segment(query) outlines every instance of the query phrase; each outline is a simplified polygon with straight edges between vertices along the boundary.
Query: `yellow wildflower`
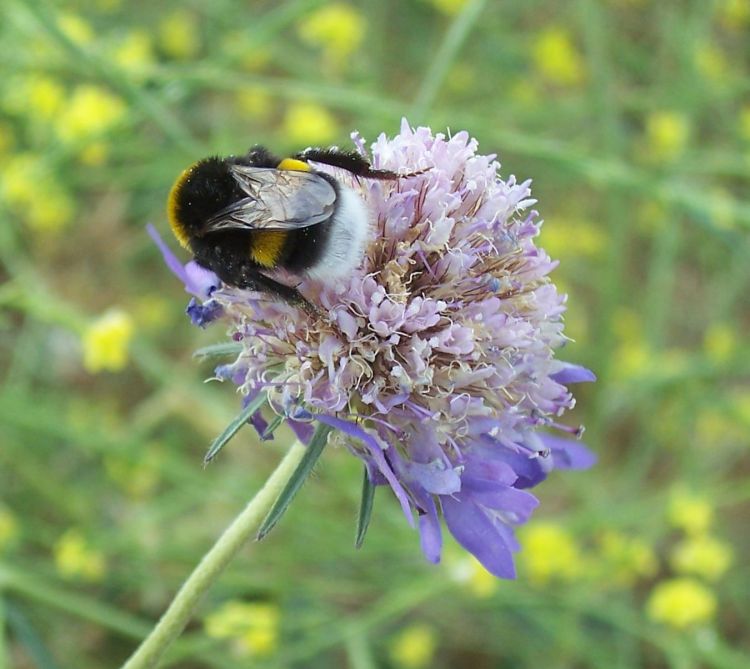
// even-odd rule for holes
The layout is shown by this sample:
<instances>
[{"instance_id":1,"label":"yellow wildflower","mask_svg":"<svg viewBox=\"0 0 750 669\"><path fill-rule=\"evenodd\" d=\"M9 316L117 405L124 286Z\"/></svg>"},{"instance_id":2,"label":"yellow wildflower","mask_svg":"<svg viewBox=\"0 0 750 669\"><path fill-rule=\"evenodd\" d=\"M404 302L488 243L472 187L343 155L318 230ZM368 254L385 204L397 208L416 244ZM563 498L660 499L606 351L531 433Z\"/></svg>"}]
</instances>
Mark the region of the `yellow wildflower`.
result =
<instances>
[{"instance_id":1,"label":"yellow wildflower","mask_svg":"<svg viewBox=\"0 0 750 669\"><path fill-rule=\"evenodd\" d=\"M750 448L750 436L747 428L750 424L750 420L745 420L745 425L742 424L743 414L741 408L742 399L736 397L732 399L736 408L730 407L702 407L697 414L693 431L695 443L707 450L713 450L723 448L733 448L737 446L741 448Z\"/></svg>"},{"instance_id":2,"label":"yellow wildflower","mask_svg":"<svg viewBox=\"0 0 750 669\"><path fill-rule=\"evenodd\" d=\"M736 226L736 220L735 213L736 205L733 195L725 188L719 186L715 186L709 190L707 200L710 205L709 212L711 223L716 227L723 230L733 230Z\"/></svg>"},{"instance_id":3,"label":"yellow wildflower","mask_svg":"<svg viewBox=\"0 0 750 669\"><path fill-rule=\"evenodd\" d=\"M19 534L18 522L14 514L5 506L0 503L0 555L15 543Z\"/></svg>"},{"instance_id":4,"label":"yellow wildflower","mask_svg":"<svg viewBox=\"0 0 750 669\"><path fill-rule=\"evenodd\" d=\"M78 14L66 13L58 17L58 27L71 41L80 46L85 46L91 44L94 38L94 32L90 24Z\"/></svg>"},{"instance_id":5,"label":"yellow wildflower","mask_svg":"<svg viewBox=\"0 0 750 669\"><path fill-rule=\"evenodd\" d=\"M245 602L234 600L224 604L204 619L204 626L208 636L219 639L229 639L235 642L235 647L239 655L260 657L272 654L278 646L280 615L279 607L272 603L254 602Z\"/></svg>"},{"instance_id":6,"label":"yellow wildflower","mask_svg":"<svg viewBox=\"0 0 750 669\"><path fill-rule=\"evenodd\" d=\"M558 217L555 220L555 225L543 226L541 236L541 244L552 257L577 257L584 256L592 258L598 258L608 246L608 240L601 227L589 221L579 220L565 220Z\"/></svg>"},{"instance_id":7,"label":"yellow wildflower","mask_svg":"<svg viewBox=\"0 0 750 669\"><path fill-rule=\"evenodd\" d=\"M79 85L74 91L63 112L59 117L56 125L58 135L63 141L73 143L82 143L98 137L105 133L122 120L125 113L125 106L121 99L101 87L93 85Z\"/></svg>"},{"instance_id":8,"label":"yellow wildflower","mask_svg":"<svg viewBox=\"0 0 750 669\"><path fill-rule=\"evenodd\" d=\"M54 547L54 557L57 570L64 578L75 578L93 582L101 580L105 572L105 559L103 554L90 546L80 532L75 529L70 529L58 539Z\"/></svg>"},{"instance_id":9,"label":"yellow wildflower","mask_svg":"<svg viewBox=\"0 0 750 669\"><path fill-rule=\"evenodd\" d=\"M708 580L714 581L723 575L729 567L732 561L732 551L729 545L715 538L705 535L700 535L693 537L688 537L675 546L670 557L670 563L675 571L682 574L691 574L704 577Z\"/></svg>"},{"instance_id":10,"label":"yellow wildflower","mask_svg":"<svg viewBox=\"0 0 750 669\"><path fill-rule=\"evenodd\" d=\"M39 74L32 74L15 77L9 84L3 103L6 109L17 115L46 122L56 117L65 104L65 90L59 82L51 77Z\"/></svg>"},{"instance_id":11,"label":"yellow wildflower","mask_svg":"<svg viewBox=\"0 0 750 669\"><path fill-rule=\"evenodd\" d=\"M499 584L499 579L487 571L476 558L470 555L460 555L449 550L445 554L444 563L448 566L450 578L460 585L465 586L473 596L482 599L490 597L497 591Z\"/></svg>"},{"instance_id":12,"label":"yellow wildflower","mask_svg":"<svg viewBox=\"0 0 750 669\"><path fill-rule=\"evenodd\" d=\"M74 204L70 196L53 176L40 158L26 152L9 157L0 168L0 194L5 202L15 210L25 223L36 230L51 231L60 229L70 221L74 213ZM44 197L39 197L40 192L44 193Z\"/></svg>"},{"instance_id":13,"label":"yellow wildflower","mask_svg":"<svg viewBox=\"0 0 750 669\"><path fill-rule=\"evenodd\" d=\"M706 79L716 83L720 83L727 80L729 65L725 54L719 47L714 44L708 43L699 43L696 47L694 53L694 60L697 71Z\"/></svg>"},{"instance_id":14,"label":"yellow wildflower","mask_svg":"<svg viewBox=\"0 0 750 669\"><path fill-rule=\"evenodd\" d=\"M104 463L107 474L126 494L135 499L143 499L148 497L153 493L160 481L163 456L156 445L150 444L143 456L136 459L126 458L113 454L106 457Z\"/></svg>"},{"instance_id":15,"label":"yellow wildflower","mask_svg":"<svg viewBox=\"0 0 750 669\"><path fill-rule=\"evenodd\" d=\"M631 585L639 578L655 575L658 565L657 559L652 549L641 539L610 530L602 534L598 540L607 580L619 585Z\"/></svg>"},{"instance_id":16,"label":"yellow wildflower","mask_svg":"<svg viewBox=\"0 0 750 669\"><path fill-rule=\"evenodd\" d=\"M162 50L169 56L176 59L183 60L194 58L199 53L201 46L201 41L198 21L194 14L186 10L176 10L163 19L159 26L159 44Z\"/></svg>"},{"instance_id":17,"label":"yellow wildflower","mask_svg":"<svg viewBox=\"0 0 750 669\"><path fill-rule=\"evenodd\" d=\"M709 358L716 363L722 363L728 361L734 354L737 348L737 339L736 334L733 328L725 323L713 323L709 327L704 336L703 348Z\"/></svg>"},{"instance_id":18,"label":"yellow wildflower","mask_svg":"<svg viewBox=\"0 0 750 669\"><path fill-rule=\"evenodd\" d=\"M313 144L327 144L337 135L337 125L335 119L328 110L314 103L299 103L290 107L283 120L283 131L291 143L307 146Z\"/></svg>"},{"instance_id":19,"label":"yellow wildflower","mask_svg":"<svg viewBox=\"0 0 750 669\"><path fill-rule=\"evenodd\" d=\"M58 231L65 227L73 218L75 211L74 203L70 195L57 184L50 184L49 190L45 191L45 196L36 198L28 202L22 214L25 221L31 229L41 232L53 232Z\"/></svg>"},{"instance_id":20,"label":"yellow wildflower","mask_svg":"<svg viewBox=\"0 0 750 669\"><path fill-rule=\"evenodd\" d=\"M561 580L568 581L572 580L581 574L582 557L573 537L565 528L560 525L550 522L539 522L522 528L519 533L523 549L520 555L519 562L529 576L530 581L541 585L553 580Z\"/></svg>"},{"instance_id":21,"label":"yellow wildflower","mask_svg":"<svg viewBox=\"0 0 750 669\"><path fill-rule=\"evenodd\" d=\"M128 347L133 334L134 326L132 319L126 312L118 309L113 309L106 312L88 326L82 337L83 351L83 363L86 370L93 373L105 370L112 371L120 371L126 366L128 358Z\"/></svg>"},{"instance_id":22,"label":"yellow wildflower","mask_svg":"<svg viewBox=\"0 0 750 669\"><path fill-rule=\"evenodd\" d=\"M240 112L252 119L265 119L269 118L273 110L273 99L271 95L261 88L257 87L249 87L239 90L236 95L237 105Z\"/></svg>"},{"instance_id":23,"label":"yellow wildflower","mask_svg":"<svg viewBox=\"0 0 750 669\"><path fill-rule=\"evenodd\" d=\"M298 28L300 37L309 44L322 48L326 57L332 64L339 64L343 62L359 49L364 37L366 25L364 18L359 10L347 4L334 2L322 6L308 15L300 24Z\"/></svg>"},{"instance_id":24,"label":"yellow wildflower","mask_svg":"<svg viewBox=\"0 0 750 669\"><path fill-rule=\"evenodd\" d=\"M110 147L108 143L101 141L94 141L81 148L78 154L78 157L81 163L90 167L98 167L104 165L108 159Z\"/></svg>"},{"instance_id":25,"label":"yellow wildflower","mask_svg":"<svg viewBox=\"0 0 750 669\"><path fill-rule=\"evenodd\" d=\"M39 158L27 153L22 153L10 157L4 165L0 167L0 183L3 199L8 203L15 206L23 206L37 198L40 186L40 181L45 185L50 179Z\"/></svg>"},{"instance_id":26,"label":"yellow wildflower","mask_svg":"<svg viewBox=\"0 0 750 669\"><path fill-rule=\"evenodd\" d=\"M739 116L739 131L740 135L745 141L750 142L750 105L745 105L741 110Z\"/></svg>"},{"instance_id":27,"label":"yellow wildflower","mask_svg":"<svg viewBox=\"0 0 750 669\"><path fill-rule=\"evenodd\" d=\"M484 567L475 557L471 556L469 558L471 565L467 584L470 591L473 595L480 599L489 597L497 591L499 584L499 579L484 568Z\"/></svg>"},{"instance_id":28,"label":"yellow wildflower","mask_svg":"<svg viewBox=\"0 0 750 669\"><path fill-rule=\"evenodd\" d=\"M468 0L428 0L428 2L441 12L449 16L455 16L462 10L467 3Z\"/></svg>"},{"instance_id":29,"label":"yellow wildflower","mask_svg":"<svg viewBox=\"0 0 750 669\"><path fill-rule=\"evenodd\" d=\"M745 28L750 22L750 1L746 0L720 0L718 10L720 22L727 28L736 30Z\"/></svg>"},{"instance_id":30,"label":"yellow wildflower","mask_svg":"<svg viewBox=\"0 0 750 669\"><path fill-rule=\"evenodd\" d=\"M432 665L437 643L435 630L431 627L423 624L415 624L403 629L390 644L390 656L395 664L406 669L418 669Z\"/></svg>"},{"instance_id":31,"label":"yellow wildflower","mask_svg":"<svg viewBox=\"0 0 750 669\"><path fill-rule=\"evenodd\" d=\"M704 585L695 580L687 578L678 578L659 582L652 591L646 605L647 615L652 619L679 629L684 629L701 623L705 623L711 620L716 612L717 602L714 593Z\"/></svg>"},{"instance_id":32,"label":"yellow wildflower","mask_svg":"<svg viewBox=\"0 0 750 669\"><path fill-rule=\"evenodd\" d=\"M585 68L583 60L575 46L567 29L561 26L554 26L546 29L536 36L532 49L532 56L535 69L542 79L552 84L573 87L580 85L585 77Z\"/></svg>"},{"instance_id":33,"label":"yellow wildflower","mask_svg":"<svg viewBox=\"0 0 750 669\"><path fill-rule=\"evenodd\" d=\"M705 532L713 522L713 507L707 499L689 491L683 486L676 486L671 490L668 509L668 519L671 524L691 535L695 535Z\"/></svg>"},{"instance_id":34,"label":"yellow wildflower","mask_svg":"<svg viewBox=\"0 0 750 669\"><path fill-rule=\"evenodd\" d=\"M647 116L645 130L646 150L649 157L658 162L670 162L679 157L685 150L690 134L690 129L687 118L678 112L668 111L656 111Z\"/></svg>"},{"instance_id":35,"label":"yellow wildflower","mask_svg":"<svg viewBox=\"0 0 750 669\"><path fill-rule=\"evenodd\" d=\"M155 58L152 39L149 33L143 30L134 29L128 32L121 42L113 51L113 59L123 70L137 77L141 75L155 62Z\"/></svg>"}]
</instances>

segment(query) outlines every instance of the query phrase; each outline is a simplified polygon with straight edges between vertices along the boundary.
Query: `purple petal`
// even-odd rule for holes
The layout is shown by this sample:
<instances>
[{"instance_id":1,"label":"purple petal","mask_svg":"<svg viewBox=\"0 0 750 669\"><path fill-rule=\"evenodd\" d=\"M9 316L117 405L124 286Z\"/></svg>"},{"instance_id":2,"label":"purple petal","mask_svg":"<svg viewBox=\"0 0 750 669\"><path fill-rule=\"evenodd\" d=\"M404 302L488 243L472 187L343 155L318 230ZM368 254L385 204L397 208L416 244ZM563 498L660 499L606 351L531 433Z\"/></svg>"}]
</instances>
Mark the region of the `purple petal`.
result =
<instances>
[{"instance_id":1,"label":"purple petal","mask_svg":"<svg viewBox=\"0 0 750 669\"><path fill-rule=\"evenodd\" d=\"M190 318L192 323L197 326L204 328L218 318L224 313L224 308L218 301L209 299L203 305L194 298L191 299L185 311Z\"/></svg>"},{"instance_id":2,"label":"purple petal","mask_svg":"<svg viewBox=\"0 0 750 669\"><path fill-rule=\"evenodd\" d=\"M531 493L511 487L497 489L491 492L472 492L471 499L482 506L500 511L505 515L509 515L512 522L516 524L526 522L540 502Z\"/></svg>"},{"instance_id":3,"label":"purple petal","mask_svg":"<svg viewBox=\"0 0 750 669\"><path fill-rule=\"evenodd\" d=\"M592 382L596 381L596 375L590 370L582 366L569 363L563 363L564 367L559 371L551 375L551 378L558 383L564 385L583 382Z\"/></svg>"},{"instance_id":4,"label":"purple petal","mask_svg":"<svg viewBox=\"0 0 750 669\"><path fill-rule=\"evenodd\" d=\"M185 284L186 291L204 300L210 297L213 292L222 284L214 272L203 267L196 262L191 260L185 266L186 279Z\"/></svg>"},{"instance_id":5,"label":"purple petal","mask_svg":"<svg viewBox=\"0 0 750 669\"><path fill-rule=\"evenodd\" d=\"M515 578L516 574L511 550L506 543L506 536L498 530L495 523L491 520L481 508L468 499L453 498L445 496L441 499L443 514L446 524L451 533L462 546L476 557L483 566L491 573L501 578Z\"/></svg>"},{"instance_id":6,"label":"purple petal","mask_svg":"<svg viewBox=\"0 0 750 669\"><path fill-rule=\"evenodd\" d=\"M391 486L411 526L414 527L414 521L408 496L387 461L379 444L372 436L352 422L322 414L316 414L316 419L321 422L345 433L363 442L369 449L370 455L380 471Z\"/></svg>"},{"instance_id":7,"label":"purple petal","mask_svg":"<svg viewBox=\"0 0 750 669\"><path fill-rule=\"evenodd\" d=\"M427 492L442 495L451 494L459 492L461 488L461 478L459 474L455 469L445 465L442 461L436 460L427 464L413 462L404 464L409 480L413 480L420 484Z\"/></svg>"},{"instance_id":8,"label":"purple petal","mask_svg":"<svg viewBox=\"0 0 750 669\"><path fill-rule=\"evenodd\" d=\"M298 440L304 444L309 444L314 432L314 428L312 424L308 422L304 422L291 419L287 419L287 423L295 434Z\"/></svg>"},{"instance_id":9,"label":"purple petal","mask_svg":"<svg viewBox=\"0 0 750 669\"><path fill-rule=\"evenodd\" d=\"M422 508L424 512L419 515L419 524L420 542L421 548L427 560L435 564L439 563L441 557L442 543L442 535L440 523L436 505L432 496L427 494L416 495L417 501Z\"/></svg>"},{"instance_id":10,"label":"purple petal","mask_svg":"<svg viewBox=\"0 0 750 669\"><path fill-rule=\"evenodd\" d=\"M589 468L595 464L597 460L597 456L584 445L580 442L559 437L545 433L539 433L539 436L546 447L550 449L553 459L555 468L564 469L585 469Z\"/></svg>"},{"instance_id":11,"label":"purple petal","mask_svg":"<svg viewBox=\"0 0 750 669\"><path fill-rule=\"evenodd\" d=\"M190 261L184 266L163 240L156 229L152 224L147 224L147 232L160 250L165 263L172 273L184 284L186 291L203 300L207 299L210 295L221 283L217 276L212 272L198 265L195 261Z\"/></svg>"},{"instance_id":12,"label":"purple petal","mask_svg":"<svg viewBox=\"0 0 750 669\"><path fill-rule=\"evenodd\" d=\"M172 273L186 285L188 280L186 271L182 263L174 254L168 246L163 240L154 226L149 223L146 228L149 235L161 251L165 263Z\"/></svg>"}]
</instances>

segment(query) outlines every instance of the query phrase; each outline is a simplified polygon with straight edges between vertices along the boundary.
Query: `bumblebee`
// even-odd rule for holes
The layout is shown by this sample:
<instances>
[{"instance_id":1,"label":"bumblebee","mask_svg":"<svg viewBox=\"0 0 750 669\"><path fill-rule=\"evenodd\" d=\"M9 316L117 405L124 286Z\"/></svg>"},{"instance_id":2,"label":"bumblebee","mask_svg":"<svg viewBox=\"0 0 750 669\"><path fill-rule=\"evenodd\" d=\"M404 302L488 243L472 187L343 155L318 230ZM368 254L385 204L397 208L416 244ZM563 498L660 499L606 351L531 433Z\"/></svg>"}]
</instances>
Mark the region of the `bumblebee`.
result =
<instances>
[{"instance_id":1,"label":"bumblebee","mask_svg":"<svg viewBox=\"0 0 750 669\"><path fill-rule=\"evenodd\" d=\"M332 280L345 276L361 263L369 226L368 210L358 195L328 174L314 169L309 162L320 163L343 169L359 177L393 181L404 176L391 171L375 169L360 154L333 149L310 148L289 158L276 157L263 147L255 146L245 156L209 157L196 162L178 177L169 194L167 212L171 229L182 246L191 252L198 264L213 271L225 284L261 292L296 305L310 307L296 288L285 285L267 274L281 268L301 277Z\"/></svg>"}]
</instances>

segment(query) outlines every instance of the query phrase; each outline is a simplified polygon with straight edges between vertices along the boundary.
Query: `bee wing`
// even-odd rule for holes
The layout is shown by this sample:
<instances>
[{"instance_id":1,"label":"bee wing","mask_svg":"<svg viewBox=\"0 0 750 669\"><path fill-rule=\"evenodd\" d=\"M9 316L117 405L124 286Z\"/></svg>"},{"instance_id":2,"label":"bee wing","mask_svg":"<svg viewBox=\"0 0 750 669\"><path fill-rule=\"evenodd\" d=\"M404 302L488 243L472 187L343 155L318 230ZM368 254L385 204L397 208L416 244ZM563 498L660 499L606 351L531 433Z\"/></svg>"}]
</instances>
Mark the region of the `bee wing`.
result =
<instances>
[{"instance_id":1,"label":"bee wing","mask_svg":"<svg viewBox=\"0 0 750 669\"><path fill-rule=\"evenodd\" d=\"M246 196L213 216L205 223L204 234L228 229L279 230L304 228L325 221L333 214L336 196L333 186L323 178L312 172L281 170L234 165L230 170Z\"/></svg>"}]
</instances>

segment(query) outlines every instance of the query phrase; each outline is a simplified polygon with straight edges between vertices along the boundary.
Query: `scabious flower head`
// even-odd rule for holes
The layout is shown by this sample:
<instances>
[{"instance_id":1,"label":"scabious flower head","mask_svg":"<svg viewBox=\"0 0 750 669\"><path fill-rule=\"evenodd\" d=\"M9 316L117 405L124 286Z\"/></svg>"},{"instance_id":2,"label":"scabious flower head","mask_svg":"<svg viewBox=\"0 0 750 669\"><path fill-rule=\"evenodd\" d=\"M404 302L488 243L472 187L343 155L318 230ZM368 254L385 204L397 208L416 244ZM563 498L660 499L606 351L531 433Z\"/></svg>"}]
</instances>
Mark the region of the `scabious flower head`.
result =
<instances>
[{"instance_id":1,"label":"scabious flower head","mask_svg":"<svg viewBox=\"0 0 750 669\"><path fill-rule=\"evenodd\" d=\"M512 553L519 549L512 528L528 519L538 501L526 490L541 482L553 468L588 467L594 459L580 443L547 432L552 429L578 433L555 422L575 402L566 384L594 380L590 371L555 360L554 351L565 343L562 319L565 301L547 275L557 264L534 244L540 225L527 182L499 178L495 157L477 154L477 143L462 131L449 138L425 128L413 129L404 121L397 137L380 136L368 152L363 139L354 133L355 145L377 168L412 174L396 181L358 179L344 171L316 164L315 168L330 173L361 196L372 214L372 231L362 264L348 279L333 285L307 278L298 289L319 311L313 316L291 305L231 287L216 288L200 307L204 315L214 310L228 322L232 338L243 346L235 363L217 368L217 377L233 380L248 399L265 392L272 409L286 419L304 442L311 435L310 420L336 428L338 441L366 463L371 482L391 487L411 524L416 510L423 552L434 563L441 555L441 515L453 536L495 576L514 576Z\"/></svg>"}]
</instances>

